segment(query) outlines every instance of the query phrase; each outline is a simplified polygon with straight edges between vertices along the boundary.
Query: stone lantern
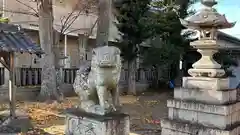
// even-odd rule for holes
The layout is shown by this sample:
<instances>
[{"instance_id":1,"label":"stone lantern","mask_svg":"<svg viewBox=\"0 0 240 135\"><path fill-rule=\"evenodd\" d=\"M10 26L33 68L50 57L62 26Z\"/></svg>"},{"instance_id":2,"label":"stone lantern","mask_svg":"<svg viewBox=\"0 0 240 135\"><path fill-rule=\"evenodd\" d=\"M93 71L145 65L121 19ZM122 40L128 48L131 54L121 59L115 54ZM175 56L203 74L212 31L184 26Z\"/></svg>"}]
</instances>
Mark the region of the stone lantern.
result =
<instances>
[{"instance_id":1,"label":"stone lantern","mask_svg":"<svg viewBox=\"0 0 240 135\"><path fill-rule=\"evenodd\" d=\"M182 87L174 89L174 99L169 100L167 101L168 113L168 118L161 121L162 131L162 135L240 135L240 100L236 94L240 91L236 89L230 89L229 82L229 78L224 78L225 72L217 62L213 59L213 55L218 52L220 47L217 43L217 37L218 29L232 28L235 24L227 21L224 15L220 14L212 7L218 3L214 0L201 0L201 2L204 7L194 15L184 19L180 19L182 25L188 28L197 30L201 33L199 40L190 43L202 56L200 60L193 64L193 68L188 70L191 77L183 77Z\"/></svg>"},{"instance_id":2,"label":"stone lantern","mask_svg":"<svg viewBox=\"0 0 240 135\"><path fill-rule=\"evenodd\" d=\"M200 33L200 39L196 41L189 44L198 50L197 51L202 54L202 56L200 60L193 64L193 68L188 71L190 75L195 77L199 76L210 77L220 77L224 76L225 73L223 69L221 69L221 65L216 62L213 58L213 55L218 52L219 47L220 47L217 43L217 30L220 29L230 28L234 26L236 24L234 23L230 23L226 20L225 15L221 15L215 9L211 7L218 3L213 0L202 0L202 4L204 5L204 8L194 15L186 19L187 20L180 19L182 25L188 28L194 29L199 31Z\"/></svg>"}]
</instances>

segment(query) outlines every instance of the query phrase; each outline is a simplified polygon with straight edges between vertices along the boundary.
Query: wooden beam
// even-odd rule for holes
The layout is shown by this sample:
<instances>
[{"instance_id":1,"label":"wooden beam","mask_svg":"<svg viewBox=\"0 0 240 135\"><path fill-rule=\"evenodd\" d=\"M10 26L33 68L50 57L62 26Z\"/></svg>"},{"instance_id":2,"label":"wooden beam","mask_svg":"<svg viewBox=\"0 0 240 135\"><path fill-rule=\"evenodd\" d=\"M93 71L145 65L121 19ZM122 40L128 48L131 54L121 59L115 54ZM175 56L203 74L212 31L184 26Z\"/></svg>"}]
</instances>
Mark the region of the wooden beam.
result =
<instances>
[{"instance_id":1,"label":"wooden beam","mask_svg":"<svg viewBox=\"0 0 240 135\"><path fill-rule=\"evenodd\" d=\"M8 69L9 71L9 64L10 66L9 61L10 53L8 52L0 52L0 61L4 67Z\"/></svg>"},{"instance_id":2,"label":"wooden beam","mask_svg":"<svg viewBox=\"0 0 240 135\"><path fill-rule=\"evenodd\" d=\"M9 74L10 72L9 87L9 94L10 110L10 117L15 118L16 116L15 112L16 108L15 97L15 66L14 62L15 58L14 52L11 52L10 55L10 70Z\"/></svg>"}]
</instances>

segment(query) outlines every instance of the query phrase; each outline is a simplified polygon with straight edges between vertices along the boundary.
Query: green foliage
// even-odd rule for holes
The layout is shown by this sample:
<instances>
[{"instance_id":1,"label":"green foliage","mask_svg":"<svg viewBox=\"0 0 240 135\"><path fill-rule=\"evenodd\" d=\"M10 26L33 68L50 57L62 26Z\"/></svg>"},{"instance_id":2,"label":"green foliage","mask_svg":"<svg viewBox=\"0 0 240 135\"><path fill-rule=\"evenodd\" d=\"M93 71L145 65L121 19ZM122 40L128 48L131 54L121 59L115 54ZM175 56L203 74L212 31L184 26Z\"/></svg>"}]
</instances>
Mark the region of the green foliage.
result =
<instances>
[{"instance_id":1,"label":"green foliage","mask_svg":"<svg viewBox=\"0 0 240 135\"><path fill-rule=\"evenodd\" d=\"M9 23L10 19L9 21L9 18L5 18L1 17L0 19L0 23Z\"/></svg>"},{"instance_id":2,"label":"green foliage","mask_svg":"<svg viewBox=\"0 0 240 135\"><path fill-rule=\"evenodd\" d=\"M233 59L231 54L229 53L225 53L227 52L220 51L220 52L214 55L214 57L218 63L220 63L223 67L224 68L229 68L231 66L238 66L238 63Z\"/></svg>"},{"instance_id":3,"label":"green foliage","mask_svg":"<svg viewBox=\"0 0 240 135\"><path fill-rule=\"evenodd\" d=\"M116 25L121 35L121 40L119 40L118 47L121 49L124 60L130 61L140 54L144 59L144 64L160 66L164 65L164 66L168 65L170 68L175 70L178 66L178 64L180 57L185 51L189 46L189 42L185 40L185 35L181 36L181 32L184 28L181 24L179 18L184 18L193 12L188 10L188 7L198 0L157 0L153 1L149 0L122 0L114 5L117 11L116 16L118 22ZM139 47L144 44L152 47ZM160 39L157 43L156 39Z\"/></svg>"},{"instance_id":4,"label":"green foliage","mask_svg":"<svg viewBox=\"0 0 240 135\"><path fill-rule=\"evenodd\" d=\"M186 38L190 33L184 34L186 35L181 35L181 33L184 28L181 24L179 18L184 18L193 13L193 12L188 10L189 6L190 6L197 1L195 0L157 0L151 3L151 6L158 10L153 12L152 18L153 17L154 18L154 22L155 36L150 39L150 44L153 48L149 48L147 52L145 50L144 57L144 64L149 65L155 65L159 67L166 66L171 70L171 75L169 76L171 79L176 77L177 75L176 69L177 70L178 70L180 57L189 47L189 41L186 40ZM154 42L154 38L159 38L162 40L158 43Z\"/></svg>"},{"instance_id":5,"label":"green foliage","mask_svg":"<svg viewBox=\"0 0 240 135\"><path fill-rule=\"evenodd\" d=\"M161 44L161 48L157 48L151 47L152 48L147 48L148 52L147 50L144 54L144 64L149 65L153 64L158 65L162 65L167 66L165 65L170 65L176 61L179 61L179 52L182 51L182 48L174 46L173 44Z\"/></svg>"},{"instance_id":6,"label":"green foliage","mask_svg":"<svg viewBox=\"0 0 240 135\"><path fill-rule=\"evenodd\" d=\"M185 35L181 36L181 32L184 28L181 24L179 20L179 18L184 18L189 14L188 10L189 4L190 6L193 2L189 0L183 1L177 0L173 1L165 0L159 0L152 2L152 6L160 10L157 10L153 13L155 33L161 40L162 41L158 43L157 42L158 46L157 48L155 44L152 39L150 45L156 47L149 50L144 56L147 63L151 62L149 60L153 60L152 63L159 65L166 64L166 63L170 65L180 58L180 56L186 49L189 45L188 41L184 40L184 36L187 36ZM151 57L154 57L154 59L151 59Z\"/></svg>"},{"instance_id":7,"label":"green foliage","mask_svg":"<svg viewBox=\"0 0 240 135\"><path fill-rule=\"evenodd\" d=\"M234 75L233 75L231 70L229 68L232 66L238 66L238 65L237 61L233 59L231 53L227 53L226 51L221 51L219 52L214 55L214 59L220 64L221 64L223 69L225 70L226 74L225 78L226 77L230 77L228 76L234 77Z\"/></svg>"},{"instance_id":8,"label":"green foliage","mask_svg":"<svg viewBox=\"0 0 240 135\"><path fill-rule=\"evenodd\" d=\"M150 7L149 8L150 0L121 0L121 2L115 4L116 9L117 11L116 16L118 23L116 23L116 25L121 35L121 40L119 40L119 46L117 46L121 49L124 60L130 61L134 59L139 53L139 45L145 40L151 37L153 33L152 28L153 30L152 23L151 17L150 19L148 15L148 14Z\"/></svg>"}]
</instances>

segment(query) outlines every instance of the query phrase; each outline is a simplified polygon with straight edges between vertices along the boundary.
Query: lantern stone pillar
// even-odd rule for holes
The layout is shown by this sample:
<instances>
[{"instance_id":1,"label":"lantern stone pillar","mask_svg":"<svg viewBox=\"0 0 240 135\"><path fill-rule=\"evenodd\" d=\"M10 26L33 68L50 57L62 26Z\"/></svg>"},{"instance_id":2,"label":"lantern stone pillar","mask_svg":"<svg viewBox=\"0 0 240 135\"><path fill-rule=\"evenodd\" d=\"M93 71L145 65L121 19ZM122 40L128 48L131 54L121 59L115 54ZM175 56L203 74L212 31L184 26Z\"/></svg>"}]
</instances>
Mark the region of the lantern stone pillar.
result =
<instances>
[{"instance_id":1,"label":"lantern stone pillar","mask_svg":"<svg viewBox=\"0 0 240 135\"><path fill-rule=\"evenodd\" d=\"M168 113L168 118L161 121L162 131L162 135L240 135L240 101L237 93L239 93L237 89L230 89L229 78L224 77L225 73L220 64L213 59L213 55L218 52L220 47L217 43L217 29L232 28L236 23L230 23L226 20L225 16L218 13L213 7L217 2L214 0L201 0L201 2L205 7L194 15L184 20L180 19L183 26L200 31L201 35L200 39L190 43L202 56L200 60L193 64L193 68L188 71L191 77L183 77L182 87L174 90L174 99L169 100L167 101Z\"/></svg>"}]
</instances>

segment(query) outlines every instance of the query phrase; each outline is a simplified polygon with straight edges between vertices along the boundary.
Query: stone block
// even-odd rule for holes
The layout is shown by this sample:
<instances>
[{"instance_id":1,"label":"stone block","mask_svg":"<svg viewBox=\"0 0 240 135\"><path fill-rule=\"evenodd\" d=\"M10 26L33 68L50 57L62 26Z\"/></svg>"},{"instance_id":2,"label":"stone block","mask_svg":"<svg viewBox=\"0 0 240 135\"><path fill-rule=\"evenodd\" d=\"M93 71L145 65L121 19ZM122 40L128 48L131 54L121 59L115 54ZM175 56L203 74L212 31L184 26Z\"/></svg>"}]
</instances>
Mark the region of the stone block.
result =
<instances>
[{"instance_id":1,"label":"stone block","mask_svg":"<svg viewBox=\"0 0 240 135\"><path fill-rule=\"evenodd\" d=\"M214 128L205 127L201 125L197 124L193 124L188 122L171 120L167 119L162 119L164 120L161 120L162 131L161 135L240 135L240 124L236 125L233 125L231 128L223 130L222 129Z\"/></svg>"},{"instance_id":2,"label":"stone block","mask_svg":"<svg viewBox=\"0 0 240 135\"><path fill-rule=\"evenodd\" d=\"M174 98L177 99L189 101L198 101L206 103L215 104L223 104L232 103L237 101L237 90L235 89L223 91L208 90L200 89L191 89L181 88L178 88L174 89Z\"/></svg>"},{"instance_id":3,"label":"stone block","mask_svg":"<svg viewBox=\"0 0 240 135\"><path fill-rule=\"evenodd\" d=\"M240 122L240 102L234 104L224 105L210 105L201 103L172 100L168 100L167 105L169 109L168 116L169 119L175 120L179 120L188 121L192 123L197 123L205 126L214 128L225 129L235 124Z\"/></svg>"},{"instance_id":4,"label":"stone block","mask_svg":"<svg viewBox=\"0 0 240 135\"><path fill-rule=\"evenodd\" d=\"M225 90L229 89L230 85L229 84L229 78L216 78L200 77L183 77L183 81L182 86L183 88L194 89L199 89L216 90Z\"/></svg>"},{"instance_id":5,"label":"stone block","mask_svg":"<svg viewBox=\"0 0 240 135\"><path fill-rule=\"evenodd\" d=\"M97 115L84 112L77 109L68 109L66 112L66 125L65 134L68 135L129 135L130 131L130 120L129 115L128 115L121 113L117 113L117 112L104 115L104 116Z\"/></svg>"}]
</instances>

